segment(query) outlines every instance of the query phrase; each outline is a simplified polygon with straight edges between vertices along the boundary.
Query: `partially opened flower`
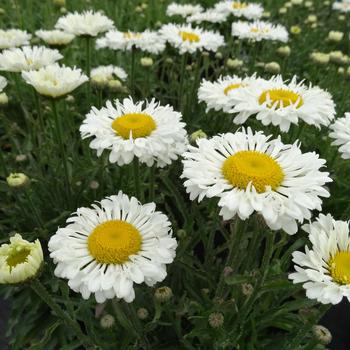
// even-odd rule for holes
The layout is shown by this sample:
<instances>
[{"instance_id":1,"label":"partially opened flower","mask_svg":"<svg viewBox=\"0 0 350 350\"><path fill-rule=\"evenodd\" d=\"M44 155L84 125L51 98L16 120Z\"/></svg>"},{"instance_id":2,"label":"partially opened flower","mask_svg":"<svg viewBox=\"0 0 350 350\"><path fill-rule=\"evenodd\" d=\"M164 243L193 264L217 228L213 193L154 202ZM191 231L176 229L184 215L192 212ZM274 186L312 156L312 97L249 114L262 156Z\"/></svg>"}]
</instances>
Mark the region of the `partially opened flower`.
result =
<instances>
[{"instance_id":1,"label":"partially opened flower","mask_svg":"<svg viewBox=\"0 0 350 350\"><path fill-rule=\"evenodd\" d=\"M334 220L330 214L326 215L320 214L316 221L303 226L304 230L309 233L309 239L311 243L311 247L305 246L305 253L296 250L293 254L294 267L296 272L290 274L289 277L295 283L303 283L303 287L306 291L307 298L315 299L319 302L325 304L338 304L345 296L350 302L350 249L349 222Z\"/></svg>"},{"instance_id":2,"label":"partially opened flower","mask_svg":"<svg viewBox=\"0 0 350 350\"><path fill-rule=\"evenodd\" d=\"M212 51L216 52L219 47L224 45L224 37L217 32L202 29L198 27L193 27L189 24L183 25L171 24L167 24L162 26L160 32L164 39L171 45L179 50L180 54L183 54L187 52L192 53L196 52L197 50L204 51L202 50Z\"/></svg>"},{"instance_id":3,"label":"partially opened flower","mask_svg":"<svg viewBox=\"0 0 350 350\"><path fill-rule=\"evenodd\" d=\"M330 127L331 131L329 135L334 140L331 145L340 146L339 151L343 159L350 159L350 113L345 113L345 117L337 119Z\"/></svg>"},{"instance_id":4,"label":"partially opened flower","mask_svg":"<svg viewBox=\"0 0 350 350\"><path fill-rule=\"evenodd\" d=\"M226 21L228 16L228 14L223 12L220 12L214 9L208 9L208 10L194 14L186 18L187 23L194 23L192 22L199 23L205 22L214 23L221 23Z\"/></svg>"},{"instance_id":5,"label":"partially opened flower","mask_svg":"<svg viewBox=\"0 0 350 350\"><path fill-rule=\"evenodd\" d=\"M75 35L59 30L39 30L35 32L36 36L43 40L46 43L51 46L62 46L67 45L72 42L72 41L75 37Z\"/></svg>"},{"instance_id":6,"label":"partially opened flower","mask_svg":"<svg viewBox=\"0 0 350 350\"><path fill-rule=\"evenodd\" d=\"M50 65L63 58L59 51L54 49L50 49L43 46L37 46L31 47L28 46L20 48L14 48L3 51L0 55L0 70L4 71L15 72L34 70Z\"/></svg>"},{"instance_id":7,"label":"partially opened flower","mask_svg":"<svg viewBox=\"0 0 350 350\"><path fill-rule=\"evenodd\" d=\"M167 6L166 13L167 16L175 16L177 15L185 18L186 17L192 15L197 14L203 11L203 7L201 5L183 4L172 3Z\"/></svg>"},{"instance_id":8,"label":"partially opened flower","mask_svg":"<svg viewBox=\"0 0 350 350\"><path fill-rule=\"evenodd\" d=\"M252 77L241 78L235 75L233 76L227 76L221 77L217 80L213 82L203 79L199 88L198 93L198 100L206 103L207 107L207 111L213 109L217 111L222 110L226 112L230 111L233 107L234 103L234 96L240 89L245 88L257 79L254 74Z\"/></svg>"},{"instance_id":9,"label":"partially opened flower","mask_svg":"<svg viewBox=\"0 0 350 350\"><path fill-rule=\"evenodd\" d=\"M247 22L239 21L232 23L232 36L237 37L241 39L249 39L255 41L268 40L275 41L288 42L288 32L285 27L279 24L275 25L271 23L262 21Z\"/></svg>"},{"instance_id":10,"label":"partially opened flower","mask_svg":"<svg viewBox=\"0 0 350 350\"><path fill-rule=\"evenodd\" d=\"M310 219L312 210L321 210L322 201L320 197L328 197L329 193L323 186L332 180L328 177L329 173L318 170L325 165L325 160L321 159L314 153L302 153L297 143L291 145L282 143L279 138L271 140L271 136L266 136L261 132L254 133L250 130L242 130L235 133L228 133L208 139L201 139L197 140L198 147L189 146L189 151L184 154L184 169L182 177L186 179L184 184L191 200L198 198L199 202L205 197L219 197L220 214L226 221L237 215L243 220L247 219L254 211L262 215L267 225L274 230L282 229L289 234L297 233L297 222L301 223L306 219Z\"/></svg>"},{"instance_id":11,"label":"partially opened flower","mask_svg":"<svg viewBox=\"0 0 350 350\"><path fill-rule=\"evenodd\" d=\"M142 51L149 52L149 53L158 54L165 50L165 40L160 36L158 32L146 30L143 32L133 32L131 31L123 32L116 30L111 30L104 35L104 37L100 38L96 41L96 48L99 49L106 48L114 50L126 50L130 51L134 47Z\"/></svg>"},{"instance_id":12,"label":"partially opened flower","mask_svg":"<svg viewBox=\"0 0 350 350\"><path fill-rule=\"evenodd\" d=\"M110 81L116 79L120 80L125 81L127 77L127 72L126 74L125 70L120 67L111 65L106 65L108 66L99 66L91 70L91 81L95 84L101 86L107 86Z\"/></svg>"},{"instance_id":13,"label":"partially opened flower","mask_svg":"<svg viewBox=\"0 0 350 350\"><path fill-rule=\"evenodd\" d=\"M135 299L134 283L139 284L144 282L150 287L166 278L166 264L170 264L174 260L177 243L172 236L171 225L166 215L156 210L155 203L141 205L135 197L130 198L121 192L116 195L107 197L98 204L94 204L89 208L83 207L77 209L76 213L67 220L67 226L58 229L55 235L51 237L48 246L56 266L55 275L59 277L68 279L68 285L75 291L81 293L85 300L93 293L97 302L101 303L108 299L118 298L123 299L127 302L131 302Z\"/></svg>"},{"instance_id":14,"label":"partially opened flower","mask_svg":"<svg viewBox=\"0 0 350 350\"><path fill-rule=\"evenodd\" d=\"M87 11L80 13L76 12L70 13L64 16L59 18L54 28L60 29L68 33L78 36L92 36L94 37L101 33L108 31L114 27L113 21L106 16L99 12Z\"/></svg>"},{"instance_id":15,"label":"partially opened flower","mask_svg":"<svg viewBox=\"0 0 350 350\"><path fill-rule=\"evenodd\" d=\"M23 239L20 234L16 234L10 238L10 244L2 244L0 247L0 284L15 284L22 283L35 278L38 274L43 263L43 251L39 239L34 242L29 242Z\"/></svg>"},{"instance_id":16,"label":"partially opened flower","mask_svg":"<svg viewBox=\"0 0 350 350\"><path fill-rule=\"evenodd\" d=\"M281 131L286 132L289 130L291 124L297 125L300 119L309 125L313 125L319 128L322 126L328 126L335 116L335 105L331 95L325 91L316 86L313 87L304 85L303 81L298 82L295 75L290 82L285 82L281 76L275 76L268 80L259 79L252 83L245 89L241 89L235 94L234 107L230 112L237 113L233 123L242 124L252 115L256 115L256 119L260 120L263 125L270 125L279 126Z\"/></svg>"},{"instance_id":17,"label":"partially opened flower","mask_svg":"<svg viewBox=\"0 0 350 350\"><path fill-rule=\"evenodd\" d=\"M7 79L5 77L1 76L0 77L0 94L7 85Z\"/></svg>"},{"instance_id":18,"label":"partially opened flower","mask_svg":"<svg viewBox=\"0 0 350 350\"><path fill-rule=\"evenodd\" d=\"M17 29L11 29L7 30L0 30L0 49L8 49L21 46L28 45L32 35L28 33L25 31Z\"/></svg>"},{"instance_id":19,"label":"partially opened flower","mask_svg":"<svg viewBox=\"0 0 350 350\"><path fill-rule=\"evenodd\" d=\"M62 66L56 64L27 72L22 72L22 78L30 85L32 85L39 94L49 97L56 98L63 96L71 92L88 80L88 77L82 73L81 69Z\"/></svg>"},{"instance_id":20,"label":"partially opened flower","mask_svg":"<svg viewBox=\"0 0 350 350\"><path fill-rule=\"evenodd\" d=\"M163 167L175 160L185 151L187 144L187 134L185 128L185 123L181 122L182 117L181 113L175 112L171 106L162 106L153 99L149 102L142 102L134 103L131 98L127 98L122 101L116 100L114 105L109 100L104 108L98 109L93 107L81 126L80 131L83 138L94 137L90 143L90 147L96 150L99 157L105 149L110 151L109 157L109 161L120 165L129 164L136 156L143 163L151 167L154 163L159 167Z\"/></svg>"},{"instance_id":21,"label":"partially opened flower","mask_svg":"<svg viewBox=\"0 0 350 350\"><path fill-rule=\"evenodd\" d=\"M244 17L248 19L258 19L262 17L263 13L263 8L260 4L237 1L227 1L225 0L220 2L215 5L215 9L220 12L233 15L236 17Z\"/></svg>"}]
</instances>

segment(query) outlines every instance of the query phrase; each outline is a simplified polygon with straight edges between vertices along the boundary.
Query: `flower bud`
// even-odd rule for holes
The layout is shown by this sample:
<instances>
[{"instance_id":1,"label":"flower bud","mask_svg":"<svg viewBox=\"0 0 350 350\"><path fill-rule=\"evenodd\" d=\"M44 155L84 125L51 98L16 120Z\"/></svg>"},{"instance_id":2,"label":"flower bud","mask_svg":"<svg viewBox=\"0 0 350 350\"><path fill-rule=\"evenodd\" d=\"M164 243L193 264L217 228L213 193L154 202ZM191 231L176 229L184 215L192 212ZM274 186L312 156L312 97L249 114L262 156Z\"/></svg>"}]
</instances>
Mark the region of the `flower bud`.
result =
<instances>
[{"instance_id":1,"label":"flower bud","mask_svg":"<svg viewBox=\"0 0 350 350\"><path fill-rule=\"evenodd\" d=\"M96 180L92 180L89 185L90 189L95 190L97 190L99 188L99 184Z\"/></svg>"},{"instance_id":2,"label":"flower bud","mask_svg":"<svg viewBox=\"0 0 350 350\"><path fill-rule=\"evenodd\" d=\"M276 52L281 56L286 57L290 55L291 51L290 47L287 44L286 46L282 46L277 49Z\"/></svg>"},{"instance_id":3,"label":"flower bud","mask_svg":"<svg viewBox=\"0 0 350 350\"><path fill-rule=\"evenodd\" d=\"M58 7L62 7L66 6L66 1L64 0L53 0L53 4Z\"/></svg>"},{"instance_id":4,"label":"flower bud","mask_svg":"<svg viewBox=\"0 0 350 350\"><path fill-rule=\"evenodd\" d=\"M140 60L141 66L146 67L151 67L153 64L154 63L152 58L148 57L142 57Z\"/></svg>"},{"instance_id":5,"label":"flower bud","mask_svg":"<svg viewBox=\"0 0 350 350\"><path fill-rule=\"evenodd\" d=\"M317 16L312 14L308 16L306 20L306 23L313 23L317 22Z\"/></svg>"},{"instance_id":6,"label":"flower bud","mask_svg":"<svg viewBox=\"0 0 350 350\"><path fill-rule=\"evenodd\" d=\"M11 173L6 179L8 186L16 189L23 188L29 185L30 180L29 180L28 176L23 173Z\"/></svg>"},{"instance_id":7,"label":"flower bud","mask_svg":"<svg viewBox=\"0 0 350 350\"><path fill-rule=\"evenodd\" d=\"M187 237L187 233L186 230L182 229L180 229L176 232L176 236L180 239L183 239Z\"/></svg>"},{"instance_id":8,"label":"flower bud","mask_svg":"<svg viewBox=\"0 0 350 350\"><path fill-rule=\"evenodd\" d=\"M224 277L228 277L229 276L233 273L233 270L230 266L226 266L223 271L223 273Z\"/></svg>"},{"instance_id":9,"label":"flower bud","mask_svg":"<svg viewBox=\"0 0 350 350\"><path fill-rule=\"evenodd\" d=\"M148 318L149 314L148 310L145 308L139 308L137 311L137 315L140 320L144 320Z\"/></svg>"},{"instance_id":10,"label":"flower bud","mask_svg":"<svg viewBox=\"0 0 350 350\"><path fill-rule=\"evenodd\" d=\"M217 52L215 55L215 58L219 60L221 60L223 58L223 54L221 52Z\"/></svg>"},{"instance_id":11,"label":"flower bud","mask_svg":"<svg viewBox=\"0 0 350 350\"><path fill-rule=\"evenodd\" d=\"M15 157L16 162L23 162L27 160L27 155L23 154L20 154Z\"/></svg>"},{"instance_id":12,"label":"flower bud","mask_svg":"<svg viewBox=\"0 0 350 350\"><path fill-rule=\"evenodd\" d=\"M243 61L238 59L234 59L228 58L226 62L226 66L230 69L235 69L239 68L243 66Z\"/></svg>"},{"instance_id":13,"label":"flower bud","mask_svg":"<svg viewBox=\"0 0 350 350\"><path fill-rule=\"evenodd\" d=\"M112 315L108 314L107 314L102 317L101 316L100 323L101 327L105 329L109 329L113 327L115 323L115 319Z\"/></svg>"},{"instance_id":14,"label":"flower bud","mask_svg":"<svg viewBox=\"0 0 350 350\"><path fill-rule=\"evenodd\" d=\"M286 14L287 12L287 8L286 7L282 7L279 9L279 13L282 14Z\"/></svg>"},{"instance_id":15,"label":"flower bud","mask_svg":"<svg viewBox=\"0 0 350 350\"><path fill-rule=\"evenodd\" d=\"M190 143L195 144L197 140L203 138L207 138L207 134L201 129L198 130L194 132L190 135Z\"/></svg>"},{"instance_id":16,"label":"flower bud","mask_svg":"<svg viewBox=\"0 0 350 350\"><path fill-rule=\"evenodd\" d=\"M9 100L7 94L3 92L4 93L0 93L0 106L4 106L7 105Z\"/></svg>"},{"instance_id":17,"label":"flower bud","mask_svg":"<svg viewBox=\"0 0 350 350\"><path fill-rule=\"evenodd\" d=\"M113 79L108 82L108 88L112 91L121 91L122 89L122 83L117 79Z\"/></svg>"},{"instance_id":18,"label":"flower bud","mask_svg":"<svg viewBox=\"0 0 350 350\"><path fill-rule=\"evenodd\" d=\"M281 67L280 69L280 65L276 62L270 62L266 64L265 65L265 71L269 72L270 73L276 74L280 73Z\"/></svg>"},{"instance_id":19,"label":"flower bud","mask_svg":"<svg viewBox=\"0 0 350 350\"><path fill-rule=\"evenodd\" d=\"M325 327L321 325L314 325L312 330L314 335L322 344L327 345L332 341L332 336L329 330Z\"/></svg>"},{"instance_id":20,"label":"flower bud","mask_svg":"<svg viewBox=\"0 0 350 350\"><path fill-rule=\"evenodd\" d=\"M301 32L301 28L299 26L295 25L293 26L291 26L290 31L291 33L295 35L299 35Z\"/></svg>"},{"instance_id":21,"label":"flower bud","mask_svg":"<svg viewBox=\"0 0 350 350\"><path fill-rule=\"evenodd\" d=\"M157 288L154 294L155 299L161 303L167 302L168 301L172 298L173 294L171 288L167 286L165 286Z\"/></svg>"},{"instance_id":22,"label":"flower bud","mask_svg":"<svg viewBox=\"0 0 350 350\"><path fill-rule=\"evenodd\" d=\"M344 33L339 31L330 31L328 34L327 40L330 41L334 42L338 42L342 40L344 35Z\"/></svg>"},{"instance_id":23,"label":"flower bud","mask_svg":"<svg viewBox=\"0 0 350 350\"><path fill-rule=\"evenodd\" d=\"M242 291L243 295L247 296L248 297L252 294L254 289L252 285L248 283L244 283L240 286L242 287Z\"/></svg>"},{"instance_id":24,"label":"flower bud","mask_svg":"<svg viewBox=\"0 0 350 350\"><path fill-rule=\"evenodd\" d=\"M330 58L329 54L318 52L314 52L310 54L310 57L313 62L317 63L322 65L330 63L329 62Z\"/></svg>"},{"instance_id":25,"label":"flower bud","mask_svg":"<svg viewBox=\"0 0 350 350\"><path fill-rule=\"evenodd\" d=\"M208 321L209 325L213 328L218 328L222 326L224 322L224 318L223 314L218 312L214 312L209 315Z\"/></svg>"}]
</instances>

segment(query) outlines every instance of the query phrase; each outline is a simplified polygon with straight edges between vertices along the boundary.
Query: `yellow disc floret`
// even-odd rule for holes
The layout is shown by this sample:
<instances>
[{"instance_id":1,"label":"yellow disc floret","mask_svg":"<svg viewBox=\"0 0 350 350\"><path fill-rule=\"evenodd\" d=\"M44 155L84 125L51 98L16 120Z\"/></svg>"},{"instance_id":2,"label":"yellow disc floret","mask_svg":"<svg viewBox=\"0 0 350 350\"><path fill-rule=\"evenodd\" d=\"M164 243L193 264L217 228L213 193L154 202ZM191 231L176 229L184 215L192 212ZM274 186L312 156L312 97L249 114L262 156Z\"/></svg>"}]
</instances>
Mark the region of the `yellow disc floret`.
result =
<instances>
[{"instance_id":1,"label":"yellow disc floret","mask_svg":"<svg viewBox=\"0 0 350 350\"><path fill-rule=\"evenodd\" d=\"M93 231L88 238L88 250L95 260L103 264L122 264L130 259L129 257L139 252L141 247L142 239L141 235L137 228L125 221L119 220L109 220L97 226Z\"/></svg>"},{"instance_id":2,"label":"yellow disc floret","mask_svg":"<svg viewBox=\"0 0 350 350\"><path fill-rule=\"evenodd\" d=\"M292 105L296 106L296 108L300 108L304 103L302 98L299 94L289 90L285 89L272 89L264 91L260 96L259 99L259 105L263 104L268 101L267 105L270 109L273 106L282 107L286 107Z\"/></svg>"},{"instance_id":3,"label":"yellow disc floret","mask_svg":"<svg viewBox=\"0 0 350 350\"><path fill-rule=\"evenodd\" d=\"M127 32L124 32L123 35L124 39L130 40L131 39L140 39L142 36L142 34L140 33L129 32L131 31Z\"/></svg>"},{"instance_id":4,"label":"yellow disc floret","mask_svg":"<svg viewBox=\"0 0 350 350\"><path fill-rule=\"evenodd\" d=\"M334 281L338 283L338 284L345 285L350 284L350 252L348 251L339 251L328 261L329 271Z\"/></svg>"},{"instance_id":5,"label":"yellow disc floret","mask_svg":"<svg viewBox=\"0 0 350 350\"><path fill-rule=\"evenodd\" d=\"M11 269L15 267L19 264L21 264L27 262L27 259L31 252L32 251L28 248L22 246L18 246L10 252L6 260L7 263L10 268Z\"/></svg>"},{"instance_id":6,"label":"yellow disc floret","mask_svg":"<svg viewBox=\"0 0 350 350\"><path fill-rule=\"evenodd\" d=\"M248 4L247 6L247 3L243 2L241 2L237 1L239 2L234 1L232 4L232 8L235 9L242 9L247 8Z\"/></svg>"},{"instance_id":7,"label":"yellow disc floret","mask_svg":"<svg viewBox=\"0 0 350 350\"><path fill-rule=\"evenodd\" d=\"M227 95L228 95L228 93L232 90L239 89L237 88L244 87L245 85L241 83L237 83L235 84L231 84L227 86L224 90L224 94Z\"/></svg>"},{"instance_id":8,"label":"yellow disc floret","mask_svg":"<svg viewBox=\"0 0 350 350\"><path fill-rule=\"evenodd\" d=\"M191 32L181 31L180 30L179 34L183 42L184 41L194 42L198 42L200 41L200 37L196 34Z\"/></svg>"},{"instance_id":9,"label":"yellow disc floret","mask_svg":"<svg viewBox=\"0 0 350 350\"><path fill-rule=\"evenodd\" d=\"M142 113L130 113L116 118L112 123L112 127L116 133L120 136L125 139L129 139L130 133L133 139L149 136L156 128L156 124L154 120L150 115Z\"/></svg>"},{"instance_id":10,"label":"yellow disc floret","mask_svg":"<svg viewBox=\"0 0 350 350\"><path fill-rule=\"evenodd\" d=\"M246 189L250 181L258 193L262 193L266 191L266 187L269 186L275 191L281 184L284 178L284 174L282 169L278 163L273 158L266 154L256 151L240 151L226 159L223 165L222 170L224 177L235 187L242 189Z\"/></svg>"}]
</instances>

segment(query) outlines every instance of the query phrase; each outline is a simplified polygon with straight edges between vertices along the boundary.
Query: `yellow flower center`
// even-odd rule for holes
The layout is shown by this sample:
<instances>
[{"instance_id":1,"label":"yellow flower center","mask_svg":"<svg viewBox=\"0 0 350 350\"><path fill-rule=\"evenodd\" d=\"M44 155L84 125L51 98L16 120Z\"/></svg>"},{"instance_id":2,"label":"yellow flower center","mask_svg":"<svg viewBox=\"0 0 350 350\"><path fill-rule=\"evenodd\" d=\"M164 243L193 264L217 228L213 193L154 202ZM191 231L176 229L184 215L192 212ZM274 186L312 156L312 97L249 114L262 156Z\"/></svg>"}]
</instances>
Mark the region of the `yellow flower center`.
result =
<instances>
[{"instance_id":1,"label":"yellow flower center","mask_svg":"<svg viewBox=\"0 0 350 350\"><path fill-rule=\"evenodd\" d=\"M235 187L242 189L246 189L250 181L253 185L258 193L262 193L266 191L266 187L269 186L275 191L281 184L284 178L284 174L282 169L278 163L271 157L267 154L256 151L240 151L226 159L222 167L222 171L225 178Z\"/></svg>"},{"instance_id":2,"label":"yellow flower center","mask_svg":"<svg viewBox=\"0 0 350 350\"><path fill-rule=\"evenodd\" d=\"M232 4L232 8L235 9L242 9L247 8L248 4L247 6L247 3L243 2L233 2Z\"/></svg>"},{"instance_id":3,"label":"yellow flower center","mask_svg":"<svg viewBox=\"0 0 350 350\"><path fill-rule=\"evenodd\" d=\"M269 31L269 29L267 28L251 27L250 30L250 32L255 33L268 33Z\"/></svg>"},{"instance_id":4,"label":"yellow flower center","mask_svg":"<svg viewBox=\"0 0 350 350\"><path fill-rule=\"evenodd\" d=\"M296 106L296 108L300 108L304 103L302 97L298 94L292 91L283 89L272 89L264 91L260 96L259 99L259 103L260 105L268 101L267 106L267 107L271 108L271 107L276 105L277 102L277 107L286 107L292 105Z\"/></svg>"},{"instance_id":5,"label":"yellow flower center","mask_svg":"<svg viewBox=\"0 0 350 350\"><path fill-rule=\"evenodd\" d=\"M142 37L141 33L128 32L124 32L123 35L124 39L130 40L131 39L140 39Z\"/></svg>"},{"instance_id":6,"label":"yellow flower center","mask_svg":"<svg viewBox=\"0 0 350 350\"><path fill-rule=\"evenodd\" d=\"M93 231L88 238L88 250L95 260L103 264L121 264L129 260L130 256L140 251L142 240L140 233L133 225L125 221L119 220L109 220L97 226Z\"/></svg>"},{"instance_id":7,"label":"yellow flower center","mask_svg":"<svg viewBox=\"0 0 350 350\"><path fill-rule=\"evenodd\" d=\"M334 281L342 285L345 285L350 284L350 251L340 251L335 254L335 256L330 259L328 263L329 269L329 271Z\"/></svg>"},{"instance_id":8,"label":"yellow flower center","mask_svg":"<svg viewBox=\"0 0 350 350\"><path fill-rule=\"evenodd\" d=\"M11 269L22 263L27 262L27 259L31 251L30 249L23 247L17 246L16 248L12 249L9 255L6 260L7 263L10 268Z\"/></svg>"},{"instance_id":9,"label":"yellow flower center","mask_svg":"<svg viewBox=\"0 0 350 350\"><path fill-rule=\"evenodd\" d=\"M224 90L224 94L227 95L228 95L228 93L232 90L234 90L238 88L243 87L246 85L241 83L237 83L235 84L231 84L227 86Z\"/></svg>"},{"instance_id":10,"label":"yellow flower center","mask_svg":"<svg viewBox=\"0 0 350 350\"><path fill-rule=\"evenodd\" d=\"M183 42L184 41L194 42L198 42L200 41L200 37L196 34L191 32L181 31L180 30L179 34Z\"/></svg>"},{"instance_id":11,"label":"yellow flower center","mask_svg":"<svg viewBox=\"0 0 350 350\"><path fill-rule=\"evenodd\" d=\"M142 113L129 113L117 118L112 122L112 127L116 133L120 136L125 139L129 139L131 133L132 138L134 139L149 136L152 132L152 131L156 129L156 124L153 118L149 115Z\"/></svg>"}]
</instances>

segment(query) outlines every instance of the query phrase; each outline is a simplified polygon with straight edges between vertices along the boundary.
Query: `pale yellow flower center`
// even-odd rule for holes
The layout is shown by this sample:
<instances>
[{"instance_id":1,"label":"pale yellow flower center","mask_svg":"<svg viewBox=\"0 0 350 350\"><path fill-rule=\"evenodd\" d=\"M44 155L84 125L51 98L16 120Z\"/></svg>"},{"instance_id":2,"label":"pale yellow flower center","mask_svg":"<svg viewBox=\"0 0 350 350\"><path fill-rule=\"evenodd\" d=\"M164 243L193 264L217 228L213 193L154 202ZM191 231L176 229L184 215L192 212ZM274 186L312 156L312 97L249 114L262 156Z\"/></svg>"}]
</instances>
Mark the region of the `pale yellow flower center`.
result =
<instances>
[{"instance_id":1,"label":"pale yellow flower center","mask_svg":"<svg viewBox=\"0 0 350 350\"><path fill-rule=\"evenodd\" d=\"M238 89L238 88L246 86L245 84L241 83L237 83L235 84L231 84L227 86L224 90L224 94L227 95L228 95L228 93L232 90Z\"/></svg>"},{"instance_id":2,"label":"pale yellow flower center","mask_svg":"<svg viewBox=\"0 0 350 350\"><path fill-rule=\"evenodd\" d=\"M271 89L265 91L260 95L259 100L259 104L263 104L268 101L267 107L271 108L273 106L277 103L277 107L286 107L292 105L296 106L296 108L300 108L304 103L303 99L299 94L289 90L283 89Z\"/></svg>"},{"instance_id":3,"label":"pale yellow flower center","mask_svg":"<svg viewBox=\"0 0 350 350\"><path fill-rule=\"evenodd\" d=\"M255 33L267 33L269 32L269 28L263 28L255 27L251 27L250 30L250 32Z\"/></svg>"},{"instance_id":4,"label":"pale yellow flower center","mask_svg":"<svg viewBox=\"0 0 350 350\"><path fill-rule=\"evenodd\" d=\"M124 39L130 40L131 39L139 39L143 36L142 35L141 33L128 32L124 32L123 35Z\"/></svg>"},{"instance_id":5,"label":"pale yellow flower center","mask_svg":"<svg viewBox=\"0 0 350 350\"><path fill-rule=\"evenodd\" d=\"M19 246L18 246L13 249L12 248L6 260L7 264L10 268L11 269L15 267L19 264L27 262L27 259L30 254L31 250L27 248Z\"/></svg>"},{"instance_id":6,"label":"pale yellow flower center","mask_svg":"<svg viewBox=\"0 0 350 350\"><path fill-rule=\"evenodd\" d=\"M282 183L284 178L284 174L281 167L273 158L266 154L256 151L240 151L226 159L222 167L222 172L225 178L235 187L242 189L246 189L250 181L253 185L258 193L262 193L266 191L266 187L269 186L275 191Z\"/></svg>"},{"instance_id":7,"label":"pale yellow flower center","mask_svg":"<svg viewBox=\"0 0 350 350\"><path fill-rule=\"evenodd\" d=\"M237 1L239 2L234 1L232 4L232 8L235 9L243 9L248 7L248 4L244 2L241 2Z\"/></svg>"},{"instance_id":8,"label":"pale yellow flower center","mask_svg":"<svg viewBox=\"0 0 350 350\"><path fill-rule=\"evenodd\" d=\"M110 220L98 225L93 231L88 238L88 250L95 260L103 264L122 264L127 261L128 261L130 256L138 253L141 248L142 238L139 230L130 223L120 220Z\"/></svg>"},{"instance_id":9,"label":"pale yellow flower center","mask_svg":"<svg viewBox=\"0 0 350 350\"><path fill-rule=\"evenodd\" d=\"M142 113L129 113L115 119L112 123L112 127L116 133L120 136L125 139L129 139L131 133L133 139L149 136L156 128L156 124L154 120L150 115Z\"/></svg>"},{"instance_id":10,"label":"pale yellow flower center","mask_svg":"<svg viewBox=\"0 0 350 350\"><path fill-rule=\"evenodd\" d=\"M329 271L334 281L338 283L338 284L345 285L350 284L350 251L339 251L328 261Z\"/></svg>"},{"instance_id":11,"label":"pale yellow flower center","mask_svg":"<svg viewBox=\"0 0 350 350\"><path fill-rule=\"evenodd\" d=\"M180 30L179 34L183 42L184 41L194 42L198 42L200 41L200 37L196 34L191 32L181 31Z\"/></svg>"}]
</instances>

